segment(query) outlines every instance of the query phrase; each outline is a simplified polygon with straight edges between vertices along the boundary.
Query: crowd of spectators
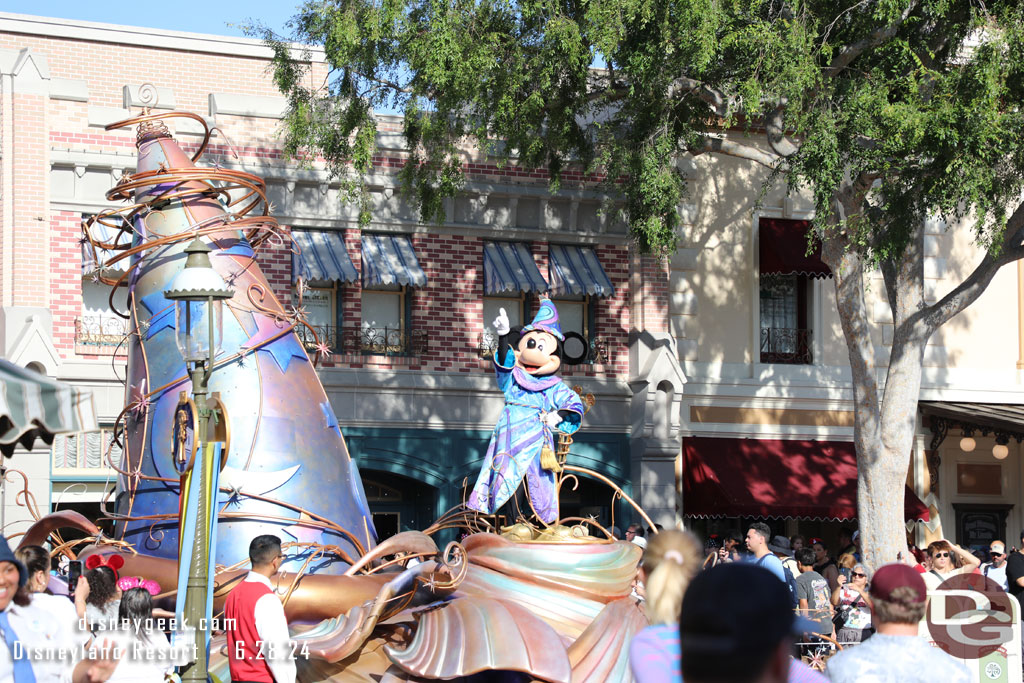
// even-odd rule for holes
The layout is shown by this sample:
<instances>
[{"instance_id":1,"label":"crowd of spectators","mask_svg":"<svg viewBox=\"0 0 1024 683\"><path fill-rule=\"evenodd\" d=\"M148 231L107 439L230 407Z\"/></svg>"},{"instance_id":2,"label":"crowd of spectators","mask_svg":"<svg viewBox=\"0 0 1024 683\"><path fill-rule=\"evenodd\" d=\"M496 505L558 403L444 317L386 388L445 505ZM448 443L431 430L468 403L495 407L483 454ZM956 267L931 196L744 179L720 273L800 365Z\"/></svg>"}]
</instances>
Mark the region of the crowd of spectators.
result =
<instances>
[{"instance_id":1,"label":"crowd of spectators","mask_svg":"<svg viewBox=\"0 0 1024 683\"><path fill-rule=\"evenodd\" d=\"M680 598L679 631L675 632L662 611L656 625L638 635L631 653L634 676L639 683L707 683L719 681L854 681L872 683L886 681L968 681L972 677L966 666L920 636L918 630L925 613L929 592L952 588L944 582L963 574L985 575L990 589L1008 591L1020 600L1024 597L1024 552L997 540L990 543L984 557L945 539L935 540L923 550L910 546L911 555L873 571L863 560L858 532L845 529L838 537L834 555L823 538L773 535L768 524L755 521L744 532L733 530L706 540L701 566L685 571L685 580L677 580L668 606ZM641 584L660 560L645 554L640 575ZM646 600L656 599L664 586L653 587L647 580ZM648 549L657 544L664 533L647 536ZM693 561L688 558L674 570L680 572ZM690 536L687 532L671 532L675 538ZM693 536L687 547L700 547Z\"/></svg>"}]
</instances>

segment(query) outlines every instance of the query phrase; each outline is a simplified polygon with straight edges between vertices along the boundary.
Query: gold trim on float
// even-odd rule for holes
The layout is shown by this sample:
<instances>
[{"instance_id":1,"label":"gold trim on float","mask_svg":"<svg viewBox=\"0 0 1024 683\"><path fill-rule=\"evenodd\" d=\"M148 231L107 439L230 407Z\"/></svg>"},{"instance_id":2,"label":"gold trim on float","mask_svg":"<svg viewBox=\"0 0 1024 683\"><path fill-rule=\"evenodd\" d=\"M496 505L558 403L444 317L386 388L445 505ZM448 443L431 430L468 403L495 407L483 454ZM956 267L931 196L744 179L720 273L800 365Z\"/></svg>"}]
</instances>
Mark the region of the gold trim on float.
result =
<instances>
[{"instance_id":1,"label":"gold trim on float","mask_svg":"<svg viewBox=\"0 0 1024 683\"><path fill-rule=\"evenodd\" d=\"M811 410L780 408L744 408L713 406L690 406L690 422L699 423L750 424L777 425L794 425L828 427L854 427L854 413L850 411Z\"/></svg>"}]
</instances>

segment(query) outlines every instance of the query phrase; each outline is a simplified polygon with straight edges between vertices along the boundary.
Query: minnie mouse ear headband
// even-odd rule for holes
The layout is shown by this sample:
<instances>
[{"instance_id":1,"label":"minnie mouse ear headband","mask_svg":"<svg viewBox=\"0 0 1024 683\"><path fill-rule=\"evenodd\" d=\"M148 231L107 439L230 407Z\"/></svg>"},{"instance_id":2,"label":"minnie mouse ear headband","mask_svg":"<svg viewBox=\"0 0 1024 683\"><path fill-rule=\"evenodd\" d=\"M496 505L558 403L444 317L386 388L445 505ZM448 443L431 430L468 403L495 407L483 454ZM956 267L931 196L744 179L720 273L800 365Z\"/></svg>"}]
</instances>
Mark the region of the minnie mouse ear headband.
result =
<instances>
[{"instance_id":1,"label":"minnie mouse ear headband","mask_svg":"<svg viewBox=\"0 0 1024 683\"><path fill-rule=\"evenodd\" d=\"M127 591L134 588L143 588L153 596L158 595L161 591L160 585L154 581L142 579L141 577L124 577L117 581L117 587L123 591Z\"/></svg>"},{"instance_id":2,"label":"minnie mouse ear headband","mask_svg":"<svg viewBox=\"0 0 1024 683\"><path fill-rule=\"evenodd\" d=\"M98 554L94 554L85 559L84 565L87 570L95 569L99 567L105 567L111 570L115 576L116 581L118 577L118 570L124 566L124 558L119 555L112 555L105 557Z\"/></svg>"}]
</instances>

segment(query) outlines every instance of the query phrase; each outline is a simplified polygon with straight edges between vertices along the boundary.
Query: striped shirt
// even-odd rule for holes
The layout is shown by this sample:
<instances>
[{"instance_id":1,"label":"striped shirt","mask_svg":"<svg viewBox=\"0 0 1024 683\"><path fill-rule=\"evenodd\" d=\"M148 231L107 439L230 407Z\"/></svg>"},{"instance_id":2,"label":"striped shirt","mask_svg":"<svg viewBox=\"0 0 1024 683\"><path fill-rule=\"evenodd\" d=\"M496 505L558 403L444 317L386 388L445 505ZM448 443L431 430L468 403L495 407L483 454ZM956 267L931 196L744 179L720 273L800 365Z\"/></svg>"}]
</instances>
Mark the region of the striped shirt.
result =
<instances>
[{"instance_id":1,"label":"striped shirt","mask_svg":"<svg viewBox=\"0 0 1024 683\"><path fill-rule=\"evenodd\" d=\"M634 637L630 645L630 666L636 683L682 683L680 664L681 650L677 624L648 626Z\"/></svg>"}]
</instances>

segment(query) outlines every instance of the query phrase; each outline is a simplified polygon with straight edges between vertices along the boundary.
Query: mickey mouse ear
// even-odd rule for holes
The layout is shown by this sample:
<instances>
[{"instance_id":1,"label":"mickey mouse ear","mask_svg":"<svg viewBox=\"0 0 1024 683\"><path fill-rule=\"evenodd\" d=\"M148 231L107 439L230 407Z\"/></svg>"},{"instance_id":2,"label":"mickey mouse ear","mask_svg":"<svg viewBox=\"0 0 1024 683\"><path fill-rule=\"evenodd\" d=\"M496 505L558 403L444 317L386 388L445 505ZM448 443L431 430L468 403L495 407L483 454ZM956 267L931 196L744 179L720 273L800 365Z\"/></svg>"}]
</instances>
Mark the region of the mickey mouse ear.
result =
<instances>
[{"instance_id":1,"label":"mickey mouse ear","mask_svg":"<svg viewBox=\"0 0 1024 683\"><path fill-rule=\"evenodd\" d=\"M580 334L573 332L567 332L562 346L562 351L563 361L568 364L578 364L585 360L589 354L589 345L586 339Z\"/></svg>"},{"instance_id":2,"label":"mickey mouse ear","mask_svg":"<svg viewBox=\"0 0 1024 683\"><path fill-rule=\"evenodd\" d=\"M113 555L108 557L106 562L107 566L114 570L116 572L124 566L124 558L119 555Z\"/></svg>"},{"instance_id":3,"label":"mickey mouse ear","mask_svg":"<svg viewBox=\"0 0 1024 683\"><path fill-rule=\"evenodd\" d=\"M94 569L104 564L103 557L97 554L93 554L86 558L84 562L84 567L88 570Z\"/></svg>"}]
</instances>

